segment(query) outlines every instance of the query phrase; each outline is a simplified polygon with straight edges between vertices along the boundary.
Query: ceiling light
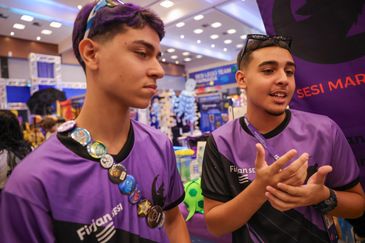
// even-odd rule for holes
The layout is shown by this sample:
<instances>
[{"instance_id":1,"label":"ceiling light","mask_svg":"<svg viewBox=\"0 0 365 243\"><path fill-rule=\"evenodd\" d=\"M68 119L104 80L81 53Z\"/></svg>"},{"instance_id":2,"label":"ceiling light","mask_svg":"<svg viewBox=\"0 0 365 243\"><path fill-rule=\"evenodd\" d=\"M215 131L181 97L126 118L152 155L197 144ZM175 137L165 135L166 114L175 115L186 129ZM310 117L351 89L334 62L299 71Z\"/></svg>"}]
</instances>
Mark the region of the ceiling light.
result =
<instances>
[{"instance_id":1,"label":"ceiling light","mask_svg":"<svg viewBox=\"0 0 365 243\"><path fill-rule=\"evenodd\" d=\"M228 39L223 42L226 44L231 44L232 42L232 40Z\"/></svg>"},{"instance_id":2,"label":"ceiling light","mask_svg":"<svg viewBox=\"0 0 365 243\"><path fill-rule=\"evenodd\" d=\"M177 55L173 55L172 57L171 55L171 59L177 59L179 57Z\"/></svg>"},{"instance_id":3,"label":"ceiling light","mask_svg":"<svg viewBox=\"0 0 365 243\"><path fill-rule=\"evenodd\" d=\"M175 52L175 49L171 48L170 48L166 50L168 51L167 52L171 53Z\"/></svg>"},{"instance_id":4,"label":"ceiling light","mask_svg":"<svg viewBox=\"0 0 365 243\"><path fill-rule=\"evenodd\" d=\"M180 22L176 24L176 27L180 28L184 26L186 24L184 22Z\"/></svg>"},{"instance_id":5,"label":"ceiling light","mask_svg":"<svg viewBox=\"0 0 365 243\"><path fill-rule=\"evenodd\" d=\"M188 62L192 60L192 59L188 57L183 60L186 62Z\"/></svg>"},{"instance_id":6,"label":"ceiling light","mask_svg":"<svg viewBox=\"0 0 365 243\"><path fill-rule=\"evenodd\" d=\"M169 8L173 6L175 4L171 1L169 0L165 0L160 3L160 4L162 7Z\"/></svg>"},{"instance_id":7,"label":"ceiling light","mask_svg":"<svg viewBox=\"0 0 365 243\"><path fill-rule=\"evenodd\" d=\"M200 34L204 31L201 29L195 29L194 32L196 34Z\"/></svg>"},{"instance_id":8,"label":"ceiling light","mask_svg":"<svg viewBox=\"0 0 365 243\"><path fill-rule=\"evenodd\" d=\"M234 29L231 29L227 30L228 35L229 34L233 34L236 33L236 30Z\"/></svg>"},{"instance_id":9,"label":"ceiling light","mask_svg":"<svg viewBox=\"0 0 365 243\"><path fill-rule=\"evenodd\" d=\"M164 58L163 57L162 62L166 62L166 59Z\"/></svg>"},{"instance_id":10,"label":"ceiling light","mask_svg":"<svg viewBox=\"0 0 365 243\"><path fill-rule=\"evenodd\" d=\"M22 30L25 28L25 25L16 23L13 25L13 28L17 29Z\"/></svg>"},{"instance_id":11,"label":"ceiling light","mask_svg":"<svg viewBox=\"0 0 365 243\"><path fill-rule=\"evenodd\" d=\"M241 35L240 38L242 39L246 39L247 37L247 35Z\"/></svg>"},{"instance_id":12,"label":"ceiling light","mask_svg":"<svg viewBox=\"0 0 365 243\"><path fill-rule=\"evenodd\" d=\"M183 52L182 55L185 56L187 56L191 54L188 52Z\"/></svg>"},{"instance_id":13,"label":"ceiling light","mask_svg":"<svg viewBox=\"0 0 365 243\"><path fill-rule=\"evenodd\" d=\"M51 35L52 33L52 31L50 30L45 29L41 31L42 34L47 35Z\"/></svg>"},{"instance_id":14,"label":"ceiling light","mask_svg":"<svg viewBox=\"0 0 365 243\"><path fill-rule=\"evenodd\" d=\"M29 22L33 21L34 18L32 16L26 15L22 15L21 18L21 20Z\"/></svg>"},{"instance_id":15,"label":"ceiling light","mask_svg":"<svg viewBox=\"0 0 365 243\"><path fill-rule=\"evenodd\" d=\"M175 61L176 64L179 64L179 61Z\"/></svg>"},{"instance_id":16,"label":"ceiling light","mask_svg":"<svg viewBox=\"0 0 365 243\"><path fill-rule=\"evenodd\" d=\"M82 9L82 5L78 5L77 7L80 11Z\"/></svg>"},{"instance_id":17,"label":"ceiling light","mask_svg":"<svg viewBox=\"0 0 365 243\"><path fill-rule=\"evenodd\" d=\"M218 28L222 26L223 25L219 22L214 22L216 23L211 24L211 27L216 28Z\"/></svg>"},{"instance_id":18,"label":"ceiling light","mask_svg":"<svg viewBox=\"0 0 365 243\"><path fill-rule=\"evenodd\" d=\"M219 38L219 35L215 34L214 34L210 36L211 39L215 39Z\"/></svg>"},{"instance_id":19,"label":"ceiling light","mask_svg":"<svg viewBox=\"0 0 365 243\"><path fill-rule=\"evenodd\" d=\"M180 38L183 39L184 39L184 35L180 35Z\"/></svg>"},{"instance_id":20,"label":"ceiling light","mask_svg":"<svg viewBox=\"0 0 365 243\"><path fill-rule=\"evenodd\" d=\"M236 46L237 48L241 48L245 45L241 44L237 44Z\"/></svg>"},{"instance_id":21,"label":"ceiling light","mask_svg":"<svg viewBox=\"0 0 365 243\"><path fill-rule=\"evenodd\" d=\"M16 33L12 32L10 34L11 36L15 36L13 35Z\"/></svg>"},{"instance_id":22,"label":"ceiling light","mask_svg":"<svg viewBox=\"0 0 365 243\"><path fill-rule=\"evenodd\" d=\"M40 41L41 39L40 35L39 37L38 35L36 38L37 41Z\"/></svg>"},{"instance_id":23,"label":"ceiling light","mask_svg":"<svg viewBox=\"0 0 365 243\"><path fill-rule=\"evenodd\" d=\"M204 16L202 15L196 15L194 18L194 20L198 21L204 18Z\"/></svg>"},{"instance_id":24,"label":"ceiling light","mask_svg":"<svg viewBox=\"0 0 365 243\"><path fill-rule=\"evenodd\" d=\"M211 48L215 48L215 44L211 44Z\"/></svg>"},{"instance_id":25,"label":"ceiling light","mask_svg":"<svg viewBox=\"0 0 365 243\"><path fill-rule=\"evenodd\" d=\"M226 52L227 52L227 48L224 48L223 51Z\"/></svg>"},{"instance_id":26,"label":"ceiling light","mask_svg":"<svg viewBox=\"0 0 365 243\"><path fill-rule=\"evenodd\" d=\"M197 59L201 59L202 57L202 55L197 55L196 57Z\"/></svg>"},{"instance_id":27,"label":"ceiling light","mask_svg":"<svg viewBox=\"0 0 365 243\"><path fill-rule=\"evenodd\" d=\"M200 44L201 42L201 40L197 40L197 43Z\"/></svg>"},{"instance_id":28,"label":"ceiling light","mask_svg":"<svg viewBox=\"0 0 365 243\"><path fill-rule=\"evenodd\" d=\"M59 28L63 25L61 23L53 21L53 22L50 23L50 26L54 28Z\"/></svg>"}]
</instances>

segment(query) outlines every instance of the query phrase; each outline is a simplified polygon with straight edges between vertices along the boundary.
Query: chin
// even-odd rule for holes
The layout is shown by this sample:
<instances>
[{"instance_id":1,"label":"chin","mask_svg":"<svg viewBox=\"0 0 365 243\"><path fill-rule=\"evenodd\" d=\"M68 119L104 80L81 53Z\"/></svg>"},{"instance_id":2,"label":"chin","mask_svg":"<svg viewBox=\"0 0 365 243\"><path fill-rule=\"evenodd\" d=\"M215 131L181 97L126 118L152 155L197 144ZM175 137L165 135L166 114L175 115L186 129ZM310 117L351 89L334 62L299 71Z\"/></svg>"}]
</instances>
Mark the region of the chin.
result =
<instances>
[{"instance_id":1,"label":"chin","mask_svg":"<svg viewBox=\"0 0 365 243\"><path fill-rule=\"evenodd\" d=\"M274 116L280 116L285 113L285 110L287 109L282 109L284 110L267 110L266 112L271 115Z\"/></svg>"}]
</instances>

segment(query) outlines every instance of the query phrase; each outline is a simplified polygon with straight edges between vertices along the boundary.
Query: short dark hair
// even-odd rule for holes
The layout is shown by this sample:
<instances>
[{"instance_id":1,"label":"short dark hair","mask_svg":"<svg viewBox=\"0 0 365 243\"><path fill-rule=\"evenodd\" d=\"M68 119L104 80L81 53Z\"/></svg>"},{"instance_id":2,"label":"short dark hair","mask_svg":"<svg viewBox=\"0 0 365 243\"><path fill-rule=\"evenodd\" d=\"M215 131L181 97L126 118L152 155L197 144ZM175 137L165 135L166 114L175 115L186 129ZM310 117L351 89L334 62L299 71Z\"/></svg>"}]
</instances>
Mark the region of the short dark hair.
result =
<instances>
[{"instance_id":1,"label":"short dark hair","mask_svg":"<svg viewBox=\"0 0 365 243\"><path fill-rule=\"evenodd\" d=\"M0 153L4 150L10 151L14 153L18 158L23 159L31 150L29 143L25 141L23 136L23 132L20 126L19 121L15 115L11 111L7 110L0 110Z\"/></svg>"},{"instance_id":2,"label":"short dark hair","mask_svg":"<svg viewBox=\"0 0 365 243\"><path fill-rule=\"evenodd\" d=\"M155 14L149 10L133 4L126 3L124 4L120 4L114 7L108 7L106 6L98 10L95 15L87 37L92 39L95 38L103 38L110 39L114 37L115 35L124 31L126 26L137 29L143 28L147 25L153 29L159 36L161 41L165 34L163 21ZM72 37L74 54L85 71L85 65L81 57L79 50L79 44L84 38L89 15L93 9L97 2L93 2L86 5L80 10L74 23L73 33Z\"/></svg>"},{"instance_id":3,"label":"short dark hair","mask_svg":"<svg viewBox=\"0 0 365 243\"><path fill-rule=\"evenodd\" d=\"M273 38L268 38L265 40L261 40L249 41L247 40L246 44L240 51L237 56L237 61L236 59L238 69L239 69L244 66L248 66L247 65L251 60L251 54L256 50L268 47L279 47L287 50L291 53L290 45L290 41L289 44L285 41L280 40Z\"/></svg>"}]
</instances>

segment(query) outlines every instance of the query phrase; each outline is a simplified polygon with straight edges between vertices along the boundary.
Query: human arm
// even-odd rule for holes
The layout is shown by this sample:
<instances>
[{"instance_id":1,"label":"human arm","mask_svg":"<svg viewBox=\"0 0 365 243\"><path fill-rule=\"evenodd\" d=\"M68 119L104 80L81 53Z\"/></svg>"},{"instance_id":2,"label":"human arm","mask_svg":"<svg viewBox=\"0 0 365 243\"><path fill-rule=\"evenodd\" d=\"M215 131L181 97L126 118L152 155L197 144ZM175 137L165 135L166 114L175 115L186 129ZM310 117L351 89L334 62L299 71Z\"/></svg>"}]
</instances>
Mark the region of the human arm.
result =
<instances>
[{"instance_id":1,"label":"human arm","mask_svg":"<svg viewBox=\"0 0 365 243\"><path fill-rule=\"evenodd\" d=\"M191 242L189 234L187 229L186 224L180 212L178 207L177 206L169 210L165 211L165 222L164 226L168 237L170 242L174 242L178 243L183 242Z\"/></svg>"},{"instance_id":2,"label":"human arm","mask_svg":"<svg viewBox=\"0 0 365 243\"><path fill-rule=\"evenodd\" d=\"M256 145L257 152L255 164L256 174L256 178L241 192L235 197L225 202L216 200L205 195L204 206L205 217L209 231L218 236L231 232L243 226L252 216L266 201L265 194L265 189L267 185L273 185L280 181L285 181L289 180L296 181L304 180L302 174L307 175L305 174L308 157L307 153L302 155L287 167L283 168L296 154L295 150L291 150L278 159L278 160L269 166L265 160L265 151L261 144ZM217 177L225 177L220 174L222 170L219 155L215 149L213 139L208 141L205 153L203 165L203 181L213 180ZM217 188L209 190L222 191L223 192L222 183L217 183ZM211 161L217 161L218 163L214 163ZM296 173L299 171L303 173ZM229 185L224 186L229 187Z\"/></svg>"}]
</instances>

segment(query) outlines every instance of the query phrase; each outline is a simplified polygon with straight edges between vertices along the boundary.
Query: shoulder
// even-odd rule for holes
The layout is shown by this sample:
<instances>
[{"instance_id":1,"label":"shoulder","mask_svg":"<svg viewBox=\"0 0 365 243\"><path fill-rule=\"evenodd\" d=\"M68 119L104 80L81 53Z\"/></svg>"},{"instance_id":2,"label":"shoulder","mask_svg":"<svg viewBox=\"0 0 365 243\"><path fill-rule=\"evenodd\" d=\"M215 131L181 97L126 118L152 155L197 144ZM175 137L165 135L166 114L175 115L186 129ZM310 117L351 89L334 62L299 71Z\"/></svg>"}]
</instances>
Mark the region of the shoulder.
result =
<instances>
[{"instance_id":1,"label":"shoulder","mask_svg":"<svg viewBox=\"0 0 365 243\"><path fill-rule=\"evenodd\" d=\"M149 141L145 139L149 139L151 141L158 141L159 144L161 144L165 145L166 143L170 143L170 141L166 135L160 131L154 128L136 121L132 120L132 122L133 130L136 142L143 141L147 142Z\"/></svg>"},{"instance_id":2,"label":"shoulder","mask_svg":"<svg viewBox=\"0 0 365 243\"><path fill-rule=\"evenodd\" d=\"M232 135L236 132L241 129L240 121L239 118L228 122L215 130L212 132L212 136L215 138L224 137L228 137L226 136Z\"/></svg>"},{"instance_id":3,"label":"shoulder","mask_svg":"<svg viewBox=\"0 0 365 243\"><path fill-rule=\"evenodd\" d=\"M294 123L297 123L308 124L308 125L317 129L322 129L329 128L333 129L334 128L338 128L337 124L330 118L327 116L319 114L302 111L291 109L291 113L292 119L290 120Z\"/></svg>"}]
</instances>

